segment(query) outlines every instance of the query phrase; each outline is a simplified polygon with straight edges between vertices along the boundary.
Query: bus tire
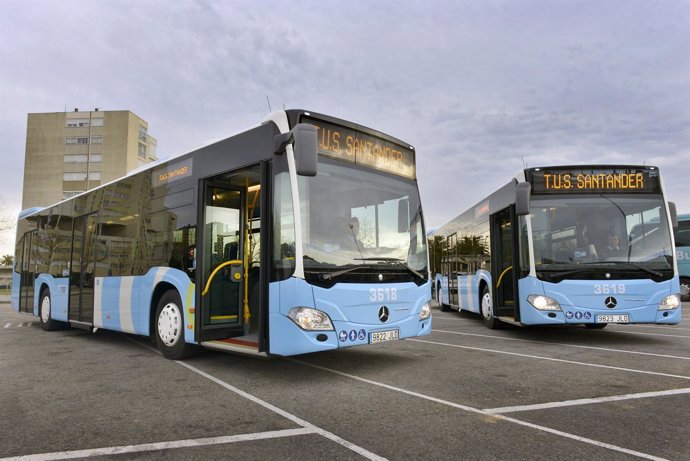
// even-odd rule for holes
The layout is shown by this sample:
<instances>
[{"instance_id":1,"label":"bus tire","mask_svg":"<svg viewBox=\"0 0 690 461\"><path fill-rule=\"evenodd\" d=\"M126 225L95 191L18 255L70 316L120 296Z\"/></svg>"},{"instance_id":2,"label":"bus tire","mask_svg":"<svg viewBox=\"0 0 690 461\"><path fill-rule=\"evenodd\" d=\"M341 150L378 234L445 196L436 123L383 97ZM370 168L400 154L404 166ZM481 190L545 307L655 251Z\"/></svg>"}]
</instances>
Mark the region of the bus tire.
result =
<instances>
[{"instance_id":1,"label":"bus tire","mask_svg":"<svg viewBox=\"0 0 690 461\"><path fill-rule=\"evenodd\" d=\"M585 324L585 327L589 329L602 329L606 327L607 325L607 323L587 323L589 324Z\"/></svg>"},{"instance_id":2,"label":"bus tire","mask_svg":"<svg viewBox=\"0 0 690 461\"><path fill-rule=\"evenodd\" d=\"M686 302L690 301L690 278L681 277L680 281L681 301Z\"/></svg>"},{"instance_id":3,"label":"bus tire","mask_svg":"<svg viewBox=\"0 0 690 461\"><path fill-rule=\"evenodd\" d=\"M439 286L437 289L437 300L439 304L441 312L446 312L450 311L450 306L446 304L443 303L442 298L442 288Z\"/></svg>"},{"instance_id":4,"label":"bus tire","mask_svg":"<svg viewBox=\"0 0 690 461\"><path fill-rule=\"evenodd\" d=\"M480 305L482 318L485 326L491 329L497 329L501 327L500 321L494 316L491 295L489 291L488 286L484 285L480 299Z\"/></svg>"},{"instance_id":5,"label":"bus tire","mask_svg":"<svg viewBox=\"0 0 690 461\"><path fill-rule=\"evenodd\" d=\"M174 360L178 360L191 356L195 351L194 346L186 343L184 339L184 330L185 326L183 309L180 297L176 290L168 290L161 296L157 307L154 326L154 332L155 338L158 348L164 357Z\"/></svg>"},{"instance_id":6,"label":"bus tire","mask_svg":"<svg viewBox=\"0 0 690 461\"><path fill-rule=\"evenodd\" d=\"M63 322L52 319L52 305L49 288L44 288L41 292L39 300L39 316L42 329L46 331L55 331L64 328Z\"/></svg>"}]
</instances>

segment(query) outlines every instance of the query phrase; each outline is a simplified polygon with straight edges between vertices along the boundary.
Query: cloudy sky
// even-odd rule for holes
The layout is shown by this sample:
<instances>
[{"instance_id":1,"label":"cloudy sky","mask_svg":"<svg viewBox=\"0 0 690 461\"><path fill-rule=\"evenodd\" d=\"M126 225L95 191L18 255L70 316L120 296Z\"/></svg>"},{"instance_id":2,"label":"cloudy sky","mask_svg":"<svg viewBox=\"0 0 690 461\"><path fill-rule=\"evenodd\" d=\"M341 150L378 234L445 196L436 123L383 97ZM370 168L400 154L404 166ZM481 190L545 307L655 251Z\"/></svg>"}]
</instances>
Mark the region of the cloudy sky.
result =
<instances>
[{"instance_id":1,"label":"cloudy sky","mask_svg":"<svg viewBox=\"0 0 690 461\"><path fill-rule=\"evenodd\" d=\"M149 133L158 139L158 156L171 156L255 124L268 113L267 96L273 108L303 108L355 121L405 140L416 147L419 181L428 229L438 227L503 184L524 164L531 166L573 163L626 163L660 166L669 195L680 211L690 214L690 0L500 0L410 1L406 0L174 1L70 1L0 0L0 126L4 179L0 192L1 214L15 219L21 200L27 113L79 109L130 110L149 122ZM0 254L13 253L13 232L5 232L0 243Z\"/></svg>"}]
</instances>

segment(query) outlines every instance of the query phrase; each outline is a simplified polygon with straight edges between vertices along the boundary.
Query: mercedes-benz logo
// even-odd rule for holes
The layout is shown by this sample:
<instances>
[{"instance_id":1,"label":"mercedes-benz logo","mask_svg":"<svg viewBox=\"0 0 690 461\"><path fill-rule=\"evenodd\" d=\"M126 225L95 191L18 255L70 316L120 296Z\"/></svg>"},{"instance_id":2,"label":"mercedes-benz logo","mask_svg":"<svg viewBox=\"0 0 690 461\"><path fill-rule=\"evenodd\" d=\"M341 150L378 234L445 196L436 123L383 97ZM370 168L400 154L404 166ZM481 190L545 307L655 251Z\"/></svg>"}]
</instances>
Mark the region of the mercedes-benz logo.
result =
<instances>
[{"instance_id":1,"label":"mercedes-benz logo","mask_svg":"<svg viewBox=\"0 0 690 461\"><path fill-rule=\"evenodd\" d=\"M617 303L617 302L616 298L609 296L611 297L607 297L604 302L605 306L609 308L613 308L616 307Z\"/></svg>"},{"instance_id":2,"label":"mercedes-benz logo","mask_svg":"<svg viewBox=\"0 0 690 461\"><path fill-rule=\"evenodd\" d=\"M388 320L389 316L389 310L386 306L382 306L379 310L378 315L379 320L383 323L384 323Z\"/></svg>"}]
</instances>

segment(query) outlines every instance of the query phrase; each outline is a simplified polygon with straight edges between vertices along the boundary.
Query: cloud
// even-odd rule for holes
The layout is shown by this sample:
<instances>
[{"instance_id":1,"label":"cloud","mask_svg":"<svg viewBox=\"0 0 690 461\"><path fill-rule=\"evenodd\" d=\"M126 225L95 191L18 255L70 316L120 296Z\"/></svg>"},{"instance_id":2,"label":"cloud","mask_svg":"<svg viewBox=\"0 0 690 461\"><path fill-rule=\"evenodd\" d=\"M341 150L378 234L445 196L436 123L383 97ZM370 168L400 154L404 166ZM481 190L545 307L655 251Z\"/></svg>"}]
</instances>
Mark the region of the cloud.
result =
<instances>
[{"instance_id":1,"label":"cloud","mask_svg":"<svg viewBox=\"0 0 690 461\"><path fill-rule=\"evenodd\" d=\"M129 109L149 122L149 133L159 140L159 156L173 155L255 124L272 108L303 108L352 120L388 133L417 147L419 181L428 227L437 227L503 184L523 165L595 162L656 164L662 169L670 198L678 202L680 211L690 211L686 167L690 159L690 3L683 1L652 2L631 0L553 2L548 0L506 1L502 0L337 2L299 1L179 1L52 2L8 0L0 3L0 59L7 64L0 75L0 95L5 109L0 113L4 161L10 177L1 196L8 204L20 201L27 113L96 108L107 110Z\"/></svg>"}]
</instances>

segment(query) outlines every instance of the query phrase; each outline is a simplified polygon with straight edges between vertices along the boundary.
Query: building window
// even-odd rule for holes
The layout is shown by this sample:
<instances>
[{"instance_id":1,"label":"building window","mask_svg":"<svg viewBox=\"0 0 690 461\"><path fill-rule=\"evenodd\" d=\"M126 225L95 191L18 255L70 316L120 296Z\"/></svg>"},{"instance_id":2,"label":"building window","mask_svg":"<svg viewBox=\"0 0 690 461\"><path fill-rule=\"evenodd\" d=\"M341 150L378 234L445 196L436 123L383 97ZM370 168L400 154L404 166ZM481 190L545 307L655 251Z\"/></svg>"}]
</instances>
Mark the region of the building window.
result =
<instances>
[{"instance_id":1,"label":"building window","mask_svg":"<svg viewBox=\"0 0 690 461\"><path fill-rule=\"evenodd\" d=\"M89 138L87 137L66 137L65 140L65 144L69 145L70 144L88 144L89 142Z\"/></svg>"},{"instance_id":2,"label":"building window","mask_svg":"<svg viewBox=\"0 0 690 461\"><path fill-rule=\"evenodd\" d=\"M102 144L103 138L102 136L92 136L91 139L91 144Z\"/></svg>"},{"instance_id":3,"label":"building window","mask_svg":"<svg viewBox=\"0 0 690 461\"><path fill-rule=\"evenodd\" d=\"M88 158L86 154L75 154L73 155L65 155L64 158L64 163L86 163Z\"/></svg>"},{"instance_id":4,"label":"building window","mask_svg":"<svg viewBox=\"0 0 690 461\"><path fill-rule=\"evenodd\" d=\"M67 127L88 127L89 125L89 119L67 119L66 124Z\"/></svg>"},{"instance_id":5,"label":"building window","mask_svg":"<svg viewBox=\"0 0 690 461\"><path fill-rule=\"evenodd\" d=\"M97 127L104 126L104 119L102 118L92 118L91 122L91 126L93 127Z\"/></svg>"},{"instance_id":6,"label":"building window","mask_svg":"<svg viewBox=\"0 0 690 461\"><path fill-rule=\"evenodd\" d=\"M88 175L88 179L91 180L101 180L101 173L99 172L89 172Z\"/></svg>"},{"instance_id":7,"label":"building window","mask_svg":"<svg viewBox=\"0 0 690 461\"><path fill-rule=\"evenodd\" d=\"M98 163L102 162L102 154L92 154L88 157L90 157L90 162L93 163Z\"/></svg>"},{"instance_id":8,"label":"building window","mask_svg":"<svg viewBox=\"0 0 690 461\"><path fill-rule=\"evenodd\" d=\"M138 147L138 156L141 158L146 158L146 144L139 142Z\"/></svg>"},{"instance_id":9,"label":"building window","mask_svg":"<svg viewBox=\"0 0 690 461\"><path fill-rule=\"evenodd\" d=\"M63 176L63 181L82 181L86 180L87 174L85 173L64 173ZM100 177L100 172L99 175Z\"/></svg>"},{"instance_id":10,"label":"building window","mask_svg":"<svg viewBox=\"0 0 690 461\"><path fill-rule=\"evenodd\" d=\"M145 142L147 141L147 129L141 126L139 126L139 140Z\"/></svg>"}]
</instances>

